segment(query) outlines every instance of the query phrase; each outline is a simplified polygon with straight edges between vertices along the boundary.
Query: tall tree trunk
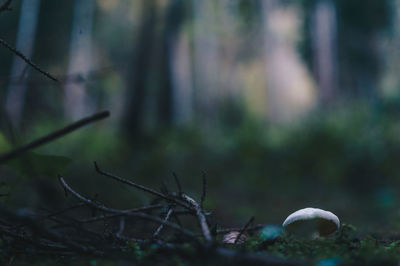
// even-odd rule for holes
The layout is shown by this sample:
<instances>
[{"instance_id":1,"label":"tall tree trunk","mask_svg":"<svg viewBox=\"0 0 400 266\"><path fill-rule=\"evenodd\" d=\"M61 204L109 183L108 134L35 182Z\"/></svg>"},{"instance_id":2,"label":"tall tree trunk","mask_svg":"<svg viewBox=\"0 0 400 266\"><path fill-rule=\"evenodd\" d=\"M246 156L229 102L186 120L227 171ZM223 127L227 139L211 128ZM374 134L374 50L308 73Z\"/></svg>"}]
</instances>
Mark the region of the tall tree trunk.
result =
<instances>
[{"instance_id":1,"label":"tall tree trunk","mask_svg":"<svg viewBox=\"0 0 400 266\"><path fill-rule=\"evenodd\" d=\"M393 26L392 34L388 42L389 44L387 49L385 49L385 69L383 78L380 86L382 89L382 94L387 97L395 97L399 94L400 86L400 79L399 75L400 71L400 17L400 0L394 0L393 3L393 17L391 22Z\"/></svg>"},{"instance_id":2,"label":"tall tree trunk","mask_svg":"<svg viewBox=\"0 0 400 266\"><path fill-rule=\"evenodd\" d=\"M172 110L174 123L179 124L184 124L192 121L193 117L193 79L191 69L191 62L192 60L190 52L189 41L187 34L180 34L175 40L171 40L171 51L170 55L171 59L170 62L172 73L172 83L174 89L172 93Z\"/></svg>"},{"instance_id":3,"label":"tall tree trunk","mask_svg":"<svg viewBox=\"0 0 400 266\"><path fill-rule=\"evenodd\" d=\"M220 78L223 82L220 83L221 97L224 99L236 99L242 96L240 93L241 87L238 77L237 65L238 43L240 36L236 34L237 31L239 12L238 0L219 0L217 8L218 12L217 16L219 19L219 23L224 30L223 37L226 40L231 38L232 42L221 42L221 50L223 50L224 57L223 62L220 62Z\"/></svg>"},{"instance_id":4,"label":"tall tree trunk","mask_svg":"<svg viewBox=\"0 0 400 266\"><path fill-rule=\"evenodd\" d=\"M301 60L296 49L296 39L292 37L299 31L296 18L297 14L295 9L285 8L280 7L278 0L261 1L263 7L264 37L266 74L268 114L268 119L272 121L279 122L289 121L308 110L313 102L313 87L311 79L304 64Z\"/></svg>"},{"instance_id":5,"label":"tall tree trunk","mask_svg":"<svg viewBox=\"0 0 400 266\"><path fill-rule=\"evenodd\" d=\"M217 23L215 14L215 10L213 6L214 1L193 1L194 25L194 62L196 106L196 112L199 116L199 118L207 124L214 122L217 117L217 107L220 97L220 80L219 76L220 72L219 68L220 58L218 38L217 34L215 31Z\"/></svg>"},{"instance_id":6,"label":"tall tree trunk","mask_svg":"<svg viewBox=\"0 0 400 266\"><path fill-rule=\"evenodd\" d=\"M312 46L314 57L313 66L318 86L320 99L324 105L330 103L335 96L337 85L337 33L336 9L332 0L318 0L313 13L311 25L312 39Z\"/></svg>"},{"instance_id":7,"label":"tall tree trunk","mask_svg":"<svg viewBox=\"0 0 400 266\"><path fill-rule=\"evenodd\" d=\"M69 62L67 73L68 76L79 74L84 80L87 75L92 69L92 26L94 15L95 0L75 0L74 5L74 10L70 45ZM77 119L81 117L92 108L90 100L87 95L85 82L67 82L65 88L64 111L67 118L72 119Z\"/></svg>"},{"instance_id":8,"label":"tall tree trunk","mask_svg":"<svg viewBox=\"0 0 400 266\"><path fill-rule=\"evenodd\" d=\"M21 121L25 101L25 97L27 86L27 82L30 72L30 68L19 56L14 56L11 71L11 77L15 77L20 76L20 82L12 83L8 86L5 107L10 119L16 128L18 127ZM34 48L37 24L40 4L40 0L23 0L21 4L21 10L19 20L18 31L16 41L16 48L24 54L27 58L31 58L33 53Z\"/></svg>"},{"instance_id":9,"label":"tall tree trunk","mask_svg":"<svg viewBox=\"0 0 400 266\"><path fill-rule=\"evenodd\" d=\"M124 126L128 134L133 135L140 134L143 129L143 119L145 103L146 89L146 85L151 64L151 57L153 50L155 37L157 13L156 12L156 1L142 0L143 15L138 36L133 58L132 69L130 75L130 79L128 83L129 90L127 92L127 98L125 110Z\"/></svg>"},{"instance_id":10,"label":"tall tree trunk","mask_svg":"<svg viewBox=\"0 0 400 266\"><path fill-rule=\"evenodd\" d=\"M171 0L166 9L165 21L161 39L162 44L160 58L159 57L160 66L159 91L158 98L158 117L159 125L164 125L168 126L172 124L173 114L173 93L174 89L173 85L173 61L175 60L174 55L174 49L178 40L180 27L183 23L185 14L184 3L182 0Z\"/></svg>"}]
</instances>

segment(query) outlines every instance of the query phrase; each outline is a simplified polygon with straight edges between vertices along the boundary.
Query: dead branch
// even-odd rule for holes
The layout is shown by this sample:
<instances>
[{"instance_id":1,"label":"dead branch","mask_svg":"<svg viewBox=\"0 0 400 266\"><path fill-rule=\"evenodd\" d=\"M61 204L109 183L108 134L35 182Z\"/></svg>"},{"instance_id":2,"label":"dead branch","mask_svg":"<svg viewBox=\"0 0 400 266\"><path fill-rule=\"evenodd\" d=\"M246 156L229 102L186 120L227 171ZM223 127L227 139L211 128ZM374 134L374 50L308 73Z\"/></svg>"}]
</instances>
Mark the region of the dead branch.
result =
<instances>
[{"instance_id":1,"label":"dead branch","mask_svg":"<svg viewBox=\"0 0 400 266\"><path fill-rule=\"evenodd\" d=\"M59 180L62 186L75 197L79 200L86 203L91 206L99 210L104 211L110 213L123 214L127 216L130 216L150 221L161 224L164 223L164 225L169 227L175 230L192 239L192 240L196 240L193 233L186 229L181 228L181 227L174 223L166 221L156 216L149 215L144 213L138 213L128 212L111 208L101 205L94 201L90 199L86 198L75 191L67 184L62 176L59 176Z\"/></svg>"},{"instance_id":2,"label":"dead branch","mask_svg":"<svg viewBox=\"0 0 400 266\"><path fill-rule=\"evenodd\" d=\"M180 183L179 179L176 173L174 172L173 171L173 176L178 189L178 193L180 197L182 194L182 187Z\"/></svg>"},{"instance_id":3,"label":"dead branch","mask_svg":"<svg viewBox=\"0 0 400 266\"><path fill-rule=\"evenodd\" d=\"M249 220L243 227L239 232L239 233L235 240L234 244L236 244L239 240L240 238L246 230L250 225L251 224L253 223L255 218L254 217L253 215Z\"/></svg>"},{"instance_id":4,"label":"dead branch","mask_svg":"<svg viewBox=\"0 0 400 266\"><path fill-rule=\"evenodd\" d=\"M202 182L203 180L202 187L202 194L201 196L200 207L203 209L204 202L206 197L206 183L207 185L206 178L206 174L204 170L202 173Z\"/></svg>"},{"instance_id":5,"label":"dead branch","mask_svg":"<svg viewBox=\"0 0 400 266\"><path fill-rule=\"evenodd\" d=\"M58 81L54 76L42 69L36 64L26 57L23 53L19 51L15 48L13 47L4 40L2 39L0 39L0 44L2 45L13 53L17 56L19 57L23 60L29 65L33 67L34 69L50 79L54 81L58 82Z\"/></svg>"},{"instance_id":6,"label":"dead branch","mask_svg":"<svg viewBox=\"0 0 400 266\"><path fill-rule=\"evenodd\" d=\"M164 219L164 221L157 229L154 233L153 236L153 238L156 238L159 234L163 228L164 226L164 222L165 222L168 221L174 210L173 206L172 208L169 209Z\"/></svg>"},{"instance_id":7,"label":"dead branch","mask_svg":"<svg viewBox=\"0 0 400 266\"><path fill-rule=\"evenodd\" d=\"M197 202L188 196L184 194L182 194L182 199L183 199L189 203L191 205L192 205L196 212L196 215L198 219L198 222L207 245L210 245L213 241L209 227L207 222L206 217L203 210Z\"/></svg>"},{"instance_id":8,"label":"dead branch","mask_svg":"<svg viewBox=\"0 0 400 266\"><path fill-rule=\"evenodd\" d=\"M8 246L12 248L13 254L72 256L82 254L91 254L112 257L122 255L121 250L126 249L130 242L146 245L156 244L160 252L166 251L170 254L179 254L186 256L189 252L182 243L182 236L194 243L199 256L207 256L247 265L298 265L289 261L273 257L266 254L247 253L229 249L218 246L211 234L204 210L194 199L182 192L180 196L175 192L165 195L168 199L157 197L166 201L162 204L156 204L123 210L106 207L98 198L91 199L82 195L73 189L66 182L63 177L59 176L59 180L64 190L75 198L79 200L79 204L43 216L18 216L0 207L0 239ZM152 222L159 225L150 238L124 236L124 232L131 232L125 228L129 223L125 222L128 217L136 218ZM182 214L193 216L197 218L203 240L181 225L177 216ZM103 213L102 215L84 219L67 218L66 213L81 207L89 207ZM263 225L250 226L253 222L253 217L240 229L223 229L215 232L219 233L233 231L240 231L239 237L245 232L255 230ZM104 223L104 227L99 229L98 225L92 226L93 231L84 226L90 222L103 221L120 216L119 224L114 223ZM169 227L177 233L174 238L167 241L160 238L160 234L164 227ZM120 178L112 178L125 184L127 180ZM183 204L183 206L174 203L169 197ZM162 208L167 210L162 214L157 211ZM178 224L169 221L173 218L177 219ZM203 190L204 192L205 183L203 178ZM148 213L154 212L159 214L153 215ZM146 192L151 188L144 187ZM202 197L204 202L205 193Z\"/></svg>"},{"instance_id":9,"label":"dead branch","mask_svg":"<svg viewBox=\"0 0 400 266\"><path fill-rule=\"evenodd\" d=\"M187 204L171 196L163 194L150 188L144 186L118 176L111 174L100 169L97 163L98 162L94 162L94 165L97 172L102 175L113 179L117 181L128 185L153 195L159 198L166 200L167 202L171 202L181 206L189 210L193 210L190 205Z\"/></svg>"},{"instance_id":10,"label":"dead branch","mask_svg":"<svg viewBox=\"0 0 400 266\"><path fill-rule=\"evenodd\" d=\"M102 111L73 123L59 130L53 132L47 135L35 140L30 143L6 153L0 155L0 164L5 162L22 154L27 151L35 148L52 141L72 132L84 126L94 122L105 118L109 116L109 111Z\"/></svg>"},{"instance_id":11,"label":"dead branch","mask_svg":"<svg viewBox=\"0 0 400 266\"><path fill-rule=\"evenodd\" d=\"M105 220L118 217L125 216L127 212L128 213L133 212L131 213L140 212L144 212L159 209L164 207L163 205L159 204L155 205L151 205L138 208L131 209L127 210L123 210L122 213L117 213L108 215L104 215L96 216L91 218L83 219L79 220L80 223L91 223Z\"/></svg>"}]
</instances>

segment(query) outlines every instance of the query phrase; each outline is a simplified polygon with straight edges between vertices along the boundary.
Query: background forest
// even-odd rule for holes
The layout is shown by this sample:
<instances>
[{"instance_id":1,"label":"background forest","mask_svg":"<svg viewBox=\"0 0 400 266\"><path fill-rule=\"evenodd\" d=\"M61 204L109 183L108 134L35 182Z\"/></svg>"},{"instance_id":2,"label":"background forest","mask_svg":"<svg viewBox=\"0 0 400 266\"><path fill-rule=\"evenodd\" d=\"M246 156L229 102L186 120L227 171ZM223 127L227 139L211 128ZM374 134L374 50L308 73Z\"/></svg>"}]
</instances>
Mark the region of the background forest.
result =
<instances>
[{"instance_id":1,"label":"background forest","mask_svg":"<svg viewBox=\"0 0 400 266\"><path fill-rule=\"evenodd\" d=\"M243 224L253 215L258 223L281 224L286 216L296 209L311 206L333 211L341 220L366 230L373 228L376 232L392 232L400 230L400 48L400 0L220 0L194 1L174 0L21 0L12 2L11 10L0 15L0 37L59 80L52 81L31 67L5 47L0 46L0 154L100 110L110 110L111 116L107 119L70 134L0 166L1 187L2 203L18 211L29 212L43 208L56 209L66 204L63 192L56 177L60 173L87 195L98 194L108 205L129 208L149 200L140 193L114 184L98 176L93 169L93 160L112 172L158 188L163 180L169 186L174 186L172 172L178 175L185 190L200 198L202 170L206 172L208 189L205 209L213 211L224 226Z\"/></svg>"}]
</instances>

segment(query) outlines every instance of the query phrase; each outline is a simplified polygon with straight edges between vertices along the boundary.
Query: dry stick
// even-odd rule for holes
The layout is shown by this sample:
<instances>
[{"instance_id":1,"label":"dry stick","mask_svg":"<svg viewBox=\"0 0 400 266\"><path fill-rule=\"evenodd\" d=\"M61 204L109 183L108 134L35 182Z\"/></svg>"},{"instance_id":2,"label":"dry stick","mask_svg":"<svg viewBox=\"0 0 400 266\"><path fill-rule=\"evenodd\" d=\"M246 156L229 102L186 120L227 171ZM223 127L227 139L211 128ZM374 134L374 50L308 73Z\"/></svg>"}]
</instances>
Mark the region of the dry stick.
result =
<instances>
[{"instance_id":1,"label":"dry stick","mask_svg":"<svg viewBox=\"0 0 400 266\"><path fill-rule=\"evenodd\" d=\"M242 229L240 231L235 240L234 244L236 244L239 240L243 233L244 233L251 223L253 223L254 219L255 219L254 216L252 216Z\"/></svg>"},{"instance_id":2,"label":"dry stick","mask_svg":"<svg viewBox=\"0 0 400 266\"><path fill-rule=\"evenodd\" d=\"M177 224L165 221L159 217L150 215L143 213L136 213L128 212L121 210L110 208L99 204L94 201L87 198L81 195L72 189L65 181L63 177L59 175L59 180L62 186L75 197L79 200L88 204L99 210L106 212L113 213L121 214L155 222L156 223L163 223L167 226L180 232L186 236L192 239L196 240L193 233L188 230L181 228Z\"/></svg>"},{"instance_id":3,"label":"dry stick","mask_svg":"<svg viewBox=\"0 0 400 266\"><path fill-rule=\"evenodd\" d=\"M178 189L179 196L183 195L182 194L182 188L178 177L176 173L174 171L173 173L174 179Z\"/></svg>"},{"instance_id":4,"label":"dry stick","mask_svg":"<svg viewBox=\"0 0 400 266\"><path fill-rule=\"evenodd\" d=\"M186 201L191 205L192 205L195 210L196 210L196 214L198 219L198 222L202 232L204 238L207 244L211 244L213 241L210 230L207 223L206 217L203 210L197 202L185 194L182 194L182 198Z\"/></svg>"},{"instance_id":5,"label":"dry stick","mask_svg":"<svg viewBox=\"0 0 400 266\"><path fill-rule=\"evenodd\" d=\"M163 228L164 227L164 223L162 223L157 229L154 233L153 236L153 238L156 238L159 234ZM170 217L174 210L173 206L172 208L169 209L164 219L164 222L168 221Z\"/></svg>"},{"instance_id":6,"label":"dry stick","mask_svg":"<svg viewBox=\"0 0 400 266\"><path fill-rule=\"evenodd\" d=\"M0 12L7 11L5 10L10 10L10 9L9 7L12 1L13 0L6 0L8 1L4 2L4 4L0 6Z\"/></svg>"},{"instance_id":7,"label":"dry stick","mask_svg":"<svg viewBox=\"0 0 400 266\"><path fill-rule=\"evenodd\" d=\"M37 218L37 222L40 222L47 219L51 219L52 217L57 216L74 209L88 205L84 203L80 203L75 205L74 205L70 207L52 213L46 214L48 215L44 215L38 219ZM13 229L16 229L21 228L29 224L26 223L24 224L20 224L13 227ZM49 211L45 209L43 209L46 211Z\"/></svg>"},{"instance_id":8,"label":"dry stick","mask_svg":"<svg viewBox=\"0 0 400 266\"><path fill-rule=\"evenodd\" d=\"M109 177L120 182L131 186L146 192L170 202L176 203L176 204L186 208L186 209L193 210L189 204L189 206L183 202L180 201L167 195L165 195L157 191L139 184L135 183L131 181L104 171L99 168L97 162L94 162L94 164L96 171L100 174L104 176Z\"/></svg>"},{"instance_id":9,"label":"dry stick","mask_svg":"<svg viewBox=\"0 0 400 266\"><path fill-rule=\"evenodd\" d=\"M103 236L100 235L96 232L86 229L80 225L78 221L72 218L68 217L50 217L47 219L57 224L49 228L54 229L71 227L78 231L81 236L84 232L84 234L89 235L93 238L94 237L99 239L103 239Z\"/></svg>"},{"instance_id":10,"label":"dry stick","mask_svg":"<svg viewBox=\"0 0 400 266\"><path fill-rule=\"evenodd\" d=\"M61 210L57 211L47 214L40 218L44 219L47 219L51 217L60 215L71 210L73 210L81 207L86 206L86 204L81 202L81 203L76 204L74 205ZM49 211L47 210L45 209L45 211Z\"/></svg>"},{"instance_id":11,"label":"dry stick","mask_svg":"<svg viewBox=\"0 0 400 266\"><path fill-rule=\"evenodd\" d=\"M127 210L123 210L123 213L119 213L108 215L101 215L86 219L82 219L77 222L81 223L89 223L106 220L112 218L114 218L126 215L126 213L144 212L147 211L163 208L164 206L165 205L158 204L156 205L151 205L143 207L132 209Z\"/></svg>"},{"instance_id":12,"label":"dry stick","mask_svg":"<svg viewBox=\"0 0 400 266\"><path fill-rule=\"evenodd\" d=\"M203 180L202 187L202 192L200 204L200 206L203 210L203 206L206 196L206 174L204 170L202 173L202 182Z\"/></svg>"},{"instance_id":13,"label":"dry stick","mask_svg":"<svg viewBox=\"0 0 400 266\"><path fill-rule=\"evenodd\" d=\"M34 68L36 70L50 79L57 82L59 81L53 76L49 73L41 69L38 65L34 63L29 59L21 52L14 48L12 46L2 39L0 39L0 44L7 48L8 49L23 60L28 64Z\"/></svg>"},{"instance_id":14,"label":"dry stick","mask_svg":"<svg viewBox=\"0 0 400 266\"><path fill-rule=\"evenodd\" d=\"M109 111L103 111L93 115L80 120L69 125L59 130L53 132L47 135L35 140L28 144L1 155L0 156L0 164L6 161L18 156L23 153L27 151L52 141L65 135L80 128L81 127L101 119L103 119L109 116Z\"/></svg>"},{"instance_id":15,"label":"dry stick","mask_svg":"<svg viewBox=\"0 0 400 266\"><path fill-rule=\"evenodd\" d=\"M11 218L15 222L20 222L28 224L37 235L43 235L48 236L50 240L54 240L58 242L62 243L68 246L72 249L78 252L83 253L92 252L96 253L98 252L90 247L83 246L71 240L67 237L62 236L55 232L46 229L38 223L33 219L29 217L25 217L17 216L9 211L1 207L0 208L0 212L2 216L6 216Z\"/></svg>"},{"instance_id":16,"label":"dry stick","mask_svg":"<svg viewBox=\"0 0 400 266\"><path fill-rule=\"evenodd\" d=\"M122 236L123 233L125 229L125 217L121 217L120 219L120 223L118 232L116 234L117 237Z\"/></svg>"}]
</instances>

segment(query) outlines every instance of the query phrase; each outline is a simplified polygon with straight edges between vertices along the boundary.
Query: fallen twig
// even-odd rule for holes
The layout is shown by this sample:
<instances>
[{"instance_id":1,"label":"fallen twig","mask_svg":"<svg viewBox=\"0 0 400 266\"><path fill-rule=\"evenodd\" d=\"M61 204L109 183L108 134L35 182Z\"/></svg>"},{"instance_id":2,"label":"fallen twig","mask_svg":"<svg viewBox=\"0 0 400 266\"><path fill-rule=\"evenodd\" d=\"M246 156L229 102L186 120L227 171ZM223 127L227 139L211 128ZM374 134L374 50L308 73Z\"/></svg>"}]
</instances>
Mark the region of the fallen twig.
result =
<instances>
[{"instance_id":1,"label":"fallen twig","mask_svg":"<svg viewBox=\"0 0 400 266\"><path fill-rule=\"evenodd\" d=\"M153 236L153 238L156 238L163 228L164 227L164 223L160 224L160 225L154 233ZM168 221L170 217L174 210L173 207L169 209L164 219L164 221Z\"/></svg>"},{"instance_id":2,"label":"fallen twig","mask_svg":"<svg viewBox=\"0 0 400 266\"><path fill-rule=\"evenodd\" d=\"M197 218L198 218L198 222L205 240L207 243L207 245L210 245L213 241L210 230L207 223L206 217L203 210L199 204L194 200L188 196L184 194L182 194L182 199L183 199L193 206L196 212Z\"/></svg>"},{"instance_id":3,"label":"fallen twig","mask_svg":"<svg viewBox=\"0 0 400 266\"><path fill-rule=\"evenodd\" d=\"M98 162L94 162L94 165L97 172L102 175L113 179L117 181L128 185L136 188L140 190L144 191L157 197L165 200L168 202L172 202L183 207L188 209L189 210L193 210L190 205L187 204L175 198L168 195L163 194L157 191L139 184L135 183L131 181L115 175L104 171L100 169L97 163Z\"/></svg>"},{"instance_id":4,"label":"fallen twig","mask_svg":"<svg viewBox=\"0 0 400 266\"><path fill-rule=\"evenodd\" d=\"M202 173L202 192L200 204L200 206L203 210L203 206L206 196L206 183L207 185L206 178L206 174L204 170Z\"/></svg>"},{"instance_id":5,"label":"fallen twig","mask_svg":"<svg viewBox=\"0 0 400 266\"><path fill-rule=\"evenodd\" d=\"M67 184L62 176L59 176L59 180L62 186L75 197L81 201L86 203L94 207L99 210L111 213L122 214L129 216L135 217L161 224L163 223L167 226L173 229L178 231L184 235L192 239L195 239L193 233L186 229L181 228L181 227L174 223L166 221L156 216L149 215L144 213L137 213L109 208L85 197L81 195L75 191Z\"/></svg>"},{"instance_id":6,"label":"fallen twig","mask_svg":"<svg viewBox=\"0 0 400 266\"><path fill-rule=\"evenodd\" d=\"M109 111L102 111L73 123L59 130L53 132L47 135L35 140L30 143L6 153L0 155L0 164L13 158L14 158L27 151L35 148L52 141L74 131L81 127L91 123L105 118L109 116Z\"/></svg>"},{"instance_id":7,"label":"fallen twig","mask_svg":"<svg viewBox=\"0 0 400 266\"><path fill-rule=\"evenodd\" d=\"M234 244L236 244L239 240L240 238L249 226L249 225L253 223L255 218L254 217L253 215L249 220L243 227L239 232L239 233L236 238Z\"/></svg>"}]
</instances>

